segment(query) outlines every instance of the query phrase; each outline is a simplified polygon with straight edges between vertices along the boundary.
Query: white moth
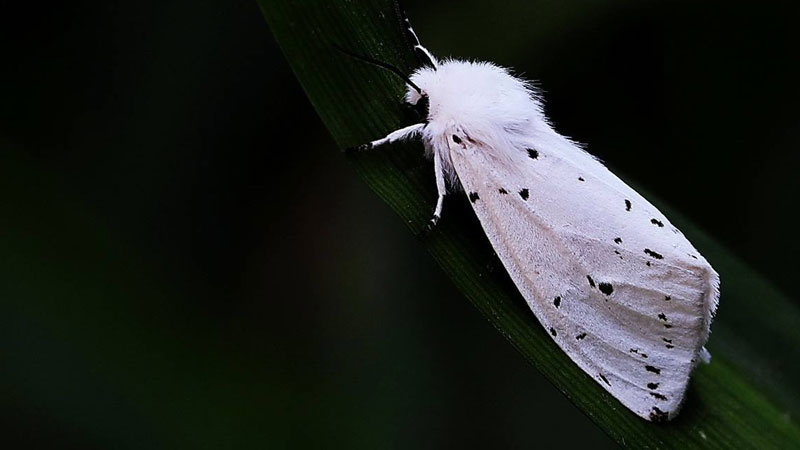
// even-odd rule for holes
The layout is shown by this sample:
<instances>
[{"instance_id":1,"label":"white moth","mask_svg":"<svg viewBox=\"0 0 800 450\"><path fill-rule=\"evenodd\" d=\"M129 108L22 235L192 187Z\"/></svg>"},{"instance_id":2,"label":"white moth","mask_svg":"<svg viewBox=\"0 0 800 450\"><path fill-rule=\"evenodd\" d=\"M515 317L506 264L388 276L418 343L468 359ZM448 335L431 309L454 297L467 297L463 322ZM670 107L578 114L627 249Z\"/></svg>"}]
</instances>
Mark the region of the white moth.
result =
<instances>
[{"instance_id":1,"label":"white moth","mask_svg":"<svg viewBox=\"0 0 800 450\"><path fill-rule=\"evenodd\" d=\"M539 95L531 85L492 63L450 59L438 61L421 45L406 19L406 27L426 65L409 76L405 101L424 110L424 121L390 133L386 137L361 146L361 150L416 136L421 137L428 155L433 159L438 196L431 227L440 217L446 191L463 189L495 251L536 317L553 340L578 366L634 413L649 421L665 421L677 416L692 372L698 362L711 360L705 346L719 298L719 276L706 260L662 213L573 141L557 133L545 117ZM371 60L396 72L388 65Z\"/></svg>"}]
</instances>

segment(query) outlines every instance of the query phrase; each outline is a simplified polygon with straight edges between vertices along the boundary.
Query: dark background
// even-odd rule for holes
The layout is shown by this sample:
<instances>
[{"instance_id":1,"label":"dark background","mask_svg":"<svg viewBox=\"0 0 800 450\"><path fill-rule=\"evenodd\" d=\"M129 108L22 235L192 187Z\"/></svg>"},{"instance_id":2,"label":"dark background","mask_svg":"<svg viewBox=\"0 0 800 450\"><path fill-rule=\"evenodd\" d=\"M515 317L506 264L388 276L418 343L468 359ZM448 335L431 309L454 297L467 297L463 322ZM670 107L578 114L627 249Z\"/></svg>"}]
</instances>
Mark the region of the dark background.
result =
<instances>
[{"instance_id":1,"label":"dark background","mask_svg":"<svg viewBox=\"0 0 800 450\"><path fill-rule=\"evenodd\" d=\"M27 3L0 7L0 395L0 442L59 448L306 448L613 446L610 440L516 354L452 286L401 222L355 176L319 121L275 44L255 2L166 1ZM785 292L792 292L800 243L795 237L800 133L796 12L776 3L587 1L405 2L418 34L435 54L493 60L538 81L546 94L548 113L560 131L590 145L591 152L692 219Z\"/></svg>"}]
</instances>

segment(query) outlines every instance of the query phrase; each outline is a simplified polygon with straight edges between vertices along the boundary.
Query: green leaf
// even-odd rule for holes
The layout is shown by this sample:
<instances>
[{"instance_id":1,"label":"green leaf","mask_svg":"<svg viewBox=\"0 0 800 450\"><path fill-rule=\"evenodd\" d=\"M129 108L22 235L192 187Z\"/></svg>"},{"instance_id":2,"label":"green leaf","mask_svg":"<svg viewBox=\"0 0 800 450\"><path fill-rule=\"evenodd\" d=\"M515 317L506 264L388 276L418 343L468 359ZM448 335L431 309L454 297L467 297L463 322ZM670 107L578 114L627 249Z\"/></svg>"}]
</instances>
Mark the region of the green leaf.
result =
<instances>
[{"instance_id":1,"label":"green leaf","mask_svg":"<svg viewBox=\"0 0 800 450\"><path fill-rule=\"evenodd\" d=\"M450 200L446 219L422 242L458 288L515 348L593 421L624 447L692 448L701 447L772 448L800 447L800 430L790 418L800 412L800 392L795 381L800 378L800 311L782 294L711 238L667 206L654 201L686 234L721 274L723 297L709 347L714 357L714 363L697 368L681 414L669 424L650 424L631 413L573 364L545 333L506 274L496 263L490 246L466 203ZM388 0L334 1L258 0L274 36L314 106L340 148L362 144L410 123L400 103L405 88L402 82L389 73L337 52L336 46L391 63L407 74L418 64L403 31L395 4ZM431 163L424 159L421 144L407 143L350 157L353 167L369 186L402 218L413 232L418 233L429 220L436 197Z\"/></svg>"}]
</instances>

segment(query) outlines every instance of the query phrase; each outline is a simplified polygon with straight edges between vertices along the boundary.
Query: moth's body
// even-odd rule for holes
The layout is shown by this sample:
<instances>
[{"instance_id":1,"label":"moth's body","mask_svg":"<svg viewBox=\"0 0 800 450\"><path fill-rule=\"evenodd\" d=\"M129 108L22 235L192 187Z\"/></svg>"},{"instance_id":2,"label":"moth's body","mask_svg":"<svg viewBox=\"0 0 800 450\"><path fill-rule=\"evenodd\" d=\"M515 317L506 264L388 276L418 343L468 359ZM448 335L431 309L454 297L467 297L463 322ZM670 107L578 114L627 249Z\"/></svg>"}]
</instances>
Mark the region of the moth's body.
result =
<instances>
[{"instance_id":1,"label":"moth's body","mask_svg":"<svg viewBox=\"0 0 800 450\"><path fill-rule=\"evenodd\" d=\"M542 326L577 365L636 414L651 421L669 420L678 413L691 372L700 360L709 360L705 347L718 297L719 277L694 247L658 210L575 143L557 133L548 122L533 87L491 63L450 60L438 62L422 49L432 63L412 73L405 100L410 104L428 105L425 122L406 127L368 145L375 146L420 135L434 166L439 196L434 213L433 225L439 219L449 179L450 191L463 189L501 261Z\"/></svg>"}]
</instances>

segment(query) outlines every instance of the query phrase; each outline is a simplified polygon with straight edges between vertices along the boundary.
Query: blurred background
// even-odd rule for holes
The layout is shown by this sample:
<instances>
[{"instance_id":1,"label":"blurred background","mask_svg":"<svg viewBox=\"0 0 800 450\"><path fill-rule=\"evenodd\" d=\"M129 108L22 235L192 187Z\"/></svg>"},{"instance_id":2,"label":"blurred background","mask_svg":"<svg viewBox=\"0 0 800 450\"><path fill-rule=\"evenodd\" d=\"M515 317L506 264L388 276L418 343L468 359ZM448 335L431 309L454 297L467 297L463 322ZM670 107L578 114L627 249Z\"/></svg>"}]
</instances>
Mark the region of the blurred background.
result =
<instances>
[{"instance_id":1,"label":"blurred background","mask_svg":"<svg viewBox=\"0 0 800 450\"><path fill-rule=\"evenodd\" d=\"M527 364L453 287L401 221L359 181L333 143L283 59L254 1L145 0L136 2L20 2L0 10L0 443L47 448L383 448L615 446L609 439ZM688 216L785 292L791 292L800 244L795 237L800 135L797 13L776 2L503 1L404 1L417 33L435 54L493 60L540 82L556 129L585 143L610 166Z\"/></svg>"}]
</instances>

